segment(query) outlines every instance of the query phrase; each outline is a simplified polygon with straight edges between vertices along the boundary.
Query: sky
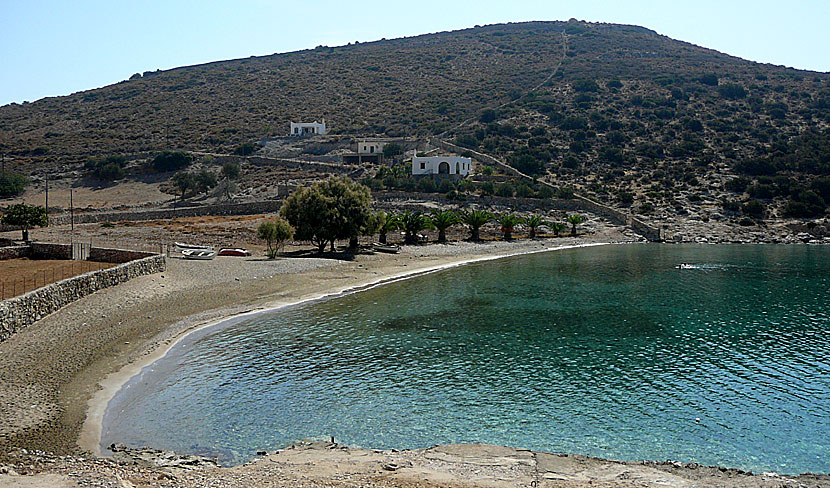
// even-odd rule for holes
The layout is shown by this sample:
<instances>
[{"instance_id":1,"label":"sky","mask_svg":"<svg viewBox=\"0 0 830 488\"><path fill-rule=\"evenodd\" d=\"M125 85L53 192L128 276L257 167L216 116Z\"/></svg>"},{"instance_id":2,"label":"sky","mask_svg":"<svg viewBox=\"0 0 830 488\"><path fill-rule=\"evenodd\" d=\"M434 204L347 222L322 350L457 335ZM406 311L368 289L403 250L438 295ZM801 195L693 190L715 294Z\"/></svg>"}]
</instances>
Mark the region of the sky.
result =
<instances>
[{"instance_id":1,"label":"sky","mask_svg":"<svg viewBox=\"0 0 830 488\"><path fill-rule=\"evenodd\" d=\"M754 61L824 72L830 71L830 0L689 0L539 0L456 0L374 1L314 0L294 1L238 0L225 2L198 0L0 0L0 105L74 93L122 81L138 72L303 49L416 35L494 23L575 19L640 25L676 39L682 40Z\"/></svg>"}]
</instances>

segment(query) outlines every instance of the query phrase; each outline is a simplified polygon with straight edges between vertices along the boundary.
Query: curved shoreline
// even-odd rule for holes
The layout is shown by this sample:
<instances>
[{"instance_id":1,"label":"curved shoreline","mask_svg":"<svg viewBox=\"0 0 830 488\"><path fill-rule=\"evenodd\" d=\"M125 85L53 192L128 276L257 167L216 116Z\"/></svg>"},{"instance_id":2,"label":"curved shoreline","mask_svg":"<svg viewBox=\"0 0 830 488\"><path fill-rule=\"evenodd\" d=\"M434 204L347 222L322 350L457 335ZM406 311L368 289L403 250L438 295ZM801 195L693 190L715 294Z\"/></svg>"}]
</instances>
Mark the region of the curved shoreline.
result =
<instances>
[{"instance_id":1,"label":"curved shoreline","mask_svg":"<svg viewBox=\"0 0 830 488\"><path fill-rule=\"evenodd\" d=\"M158 341L153 341L145 350L145 354L139 359L128 363L119 370L109 374L97 383L102 387L94 393L87 403L87 414L77 440L79 447L100 457L104 455L101 446L105 414L110 403L123 387L157 361L165 356L184 339L192 334L233 321L239 321L254 315L276 311L286 307L348 295L396 282L470 264L532 254L615 244L611 241L558 246L509 253L468 258L414 270L402 272L356 284L337 290L312 293L287 302L273 301L252 309L241 312L227 313L222 317L198 323L183 330L160 347ZM171 324L171 328L187 319Z\"/></svg>"}]
</instances>

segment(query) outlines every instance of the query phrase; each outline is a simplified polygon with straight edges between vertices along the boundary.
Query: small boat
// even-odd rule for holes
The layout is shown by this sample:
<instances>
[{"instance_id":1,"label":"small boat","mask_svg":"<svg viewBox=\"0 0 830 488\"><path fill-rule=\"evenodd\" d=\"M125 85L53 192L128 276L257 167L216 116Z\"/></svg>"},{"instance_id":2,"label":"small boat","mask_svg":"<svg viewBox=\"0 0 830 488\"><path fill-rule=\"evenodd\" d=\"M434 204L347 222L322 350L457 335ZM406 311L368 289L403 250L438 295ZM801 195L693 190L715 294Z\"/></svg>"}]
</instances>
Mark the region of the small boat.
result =
<instances>
[{"instance_id":1,"label":"small boat","mask_svg":"<svg viewBox=\"0 0 830 488\"><path fill-rule=\"evenodd\" d=\"M212 250L204 249L183 249L181 253L185 259L202 260L211 260L215 258L216 252Z\"/></svg>"},{"instance_id":2,"label":"small boat","mask_svg":"<svg viewBox=\"0 0 830 488\"><path fill-rule=\"evenodd\" d=\"M373 245L373 249L378 252L391 253L396 253L400 252L400 246L396 245L392 245L376 243Z\"/></svg>"},{"instance_id":3,"label":"small boat","mask_svg":"<svg viewBox=\"0 0 830 488\"><path fill-rule=\"evenodd\" d=\"M245 249L241 248L221 248L218 253L219 256L250 256L251 252Z\"/></svg>"},{"instance_id":4,"label":"small boat","mask_svg":"<svg viewBox=\"0 0 830 488\"><path fill-rule=\"evenodd\" d=\"M175 245L179 248L184 249L209 250L213 249L212 246L194 245L176 242L175 241Z\"/></svg>"}]
</instances>

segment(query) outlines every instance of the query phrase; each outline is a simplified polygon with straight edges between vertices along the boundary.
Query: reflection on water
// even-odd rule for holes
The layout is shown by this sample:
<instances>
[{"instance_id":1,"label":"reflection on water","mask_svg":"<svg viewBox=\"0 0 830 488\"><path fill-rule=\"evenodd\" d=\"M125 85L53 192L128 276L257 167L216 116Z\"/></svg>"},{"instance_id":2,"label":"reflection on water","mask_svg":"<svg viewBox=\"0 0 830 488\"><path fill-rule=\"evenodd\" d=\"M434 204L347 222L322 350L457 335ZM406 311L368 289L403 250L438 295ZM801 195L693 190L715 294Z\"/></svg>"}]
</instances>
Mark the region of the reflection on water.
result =
<instances>
[{"instance_id":1,"label":"reflection on water","mask_svg":"<svg viewBox=\"0 0 830 488\"><path fill-rule=\"evenodd\" d=\"M244 462L258 449L277 448L297 439L334 436L341 442L376 448L414 448L452 442L488 442L556 452L570 452L624 459L676 459L779 472L830 471L830 291L830 249L792 246L681 246L635 245L570 250L472 265L380 287L338 299L259 316L213 334L186 340L110 404L103 443L120 442L219 455L224 463ZM691 264L699 268L678 269L678 263Z\"/></svg>"}]
</instances>

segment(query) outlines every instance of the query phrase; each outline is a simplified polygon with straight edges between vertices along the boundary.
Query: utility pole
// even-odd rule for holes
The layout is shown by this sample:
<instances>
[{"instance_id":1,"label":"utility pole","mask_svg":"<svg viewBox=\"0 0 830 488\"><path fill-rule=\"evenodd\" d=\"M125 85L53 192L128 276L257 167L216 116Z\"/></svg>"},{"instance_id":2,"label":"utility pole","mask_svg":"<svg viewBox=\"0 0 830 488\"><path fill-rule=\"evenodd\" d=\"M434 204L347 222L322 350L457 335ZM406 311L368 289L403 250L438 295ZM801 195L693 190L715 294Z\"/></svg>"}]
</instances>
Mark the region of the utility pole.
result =
<instances>
[{"instance_id":1,"label":"utility pole","mask_svg":"<svg viewBox=\"0 0 830 488\"><path fill-rule=\"evenodd\" d=\"M74 189L70 188L70 211L71 233L71 242L74 242L74 216L73 195L73 190Z\"/></svg>"},{"instance_id":2,"label":"utility pole","mask_svg":"<svg viewBox=\"0 0 830 488\"><path fill-rule=\"evenodd\" d=\"M49 208L48 202L49 203L48 197L49 195L49 178L48 180L49 175L48 170L45 174L45 208L47 219L47 227L49 222L48 216Z\"/></svg>"}]
</instances>

